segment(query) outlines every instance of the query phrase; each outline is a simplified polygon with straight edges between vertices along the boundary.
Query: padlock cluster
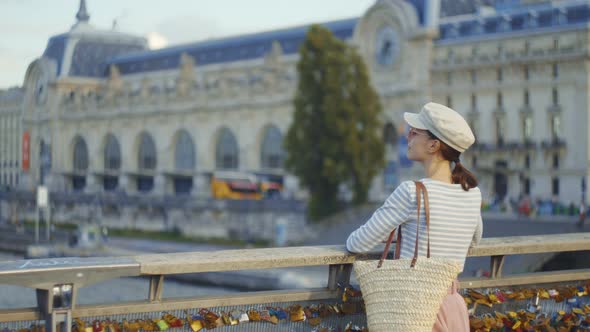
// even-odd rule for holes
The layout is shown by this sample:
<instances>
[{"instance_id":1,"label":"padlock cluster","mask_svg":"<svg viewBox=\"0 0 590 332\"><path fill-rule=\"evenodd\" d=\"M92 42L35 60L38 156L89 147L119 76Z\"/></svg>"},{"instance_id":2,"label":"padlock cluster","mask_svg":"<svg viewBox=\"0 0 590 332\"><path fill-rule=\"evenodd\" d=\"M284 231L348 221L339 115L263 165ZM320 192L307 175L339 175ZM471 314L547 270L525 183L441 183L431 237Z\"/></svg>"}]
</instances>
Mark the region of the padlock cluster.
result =
<instances>
[{"instance_id":1,"label":"padlock cluster","mask_svg":"<svg viewBox=\"0 0 590 332\"><path fill-rule=\"evenodd\" d=\"M471 330L477 332L502 332L506 331L525 332L549 332L590 331L590 307L589 303L590 284L583 286L564 286L550 289L544 288L534 288L503 290L489 290L484 293L469 289L464 296L465 301L469 308ZM516 301L529 301L527 308L517 311L492 311L495 305L508 304ZM556 312L549 312L543 305L548 301L555 303L561 303L567 306L567 310L560 310ZM490 312L480 315L476 314L478 305L487 307Z\"/></svg>"},{"instance_id":2,"label":"padlock cluster","mask_svg":"<svg viewBox=\"0 0 590 332\"><path fill-rule=\"evenodd\" d=\"M211 309L203 308L192 314L185 310L183 317L178 317L170 313L164 313L158 317L147 317L143 319L127 320L102 319L89 321L75 317L71 332L111 332L172 331L176 329L184 330L188 328L194 332L214 329L224 326L237 326L254 322L273 325L290 322L301 322L308 325L311 332L368 332L367 328L348 323L345 328L332 327L324 321L331 317L340 317L344 320L347 315L364 314L365 310L360 291L351 286L341 287L342 300L334 304L327 304L323 303L306 306L296 304L285 308L277 307L252 308L247 310L233 310L228 312L224 311L217 312ZM45 327L40 325L34 325L29 328L6 332L45 332Z\"/></svg>"}]
</instances>

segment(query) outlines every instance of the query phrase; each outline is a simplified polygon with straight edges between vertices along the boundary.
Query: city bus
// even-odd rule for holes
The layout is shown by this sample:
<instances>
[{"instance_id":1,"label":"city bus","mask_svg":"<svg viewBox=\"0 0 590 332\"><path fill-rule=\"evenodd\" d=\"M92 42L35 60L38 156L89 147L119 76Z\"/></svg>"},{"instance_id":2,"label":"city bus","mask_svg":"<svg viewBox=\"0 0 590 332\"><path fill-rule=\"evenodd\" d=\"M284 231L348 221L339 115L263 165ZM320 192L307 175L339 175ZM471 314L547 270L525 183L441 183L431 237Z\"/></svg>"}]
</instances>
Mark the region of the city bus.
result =
<instances>
[{"instance_id":1,"label":"city bus","mask_svg":"<svg viewBox=\"0 0 590 332\"><path fill-rule=\"evenodd\" d=\"M260 200L263 196L262 192L257 180L256 176L247 173L223 171L225 172L214 172L211 179L211 193L213 198L218 199L245 199Z\"/></svg>"}]
</instances>

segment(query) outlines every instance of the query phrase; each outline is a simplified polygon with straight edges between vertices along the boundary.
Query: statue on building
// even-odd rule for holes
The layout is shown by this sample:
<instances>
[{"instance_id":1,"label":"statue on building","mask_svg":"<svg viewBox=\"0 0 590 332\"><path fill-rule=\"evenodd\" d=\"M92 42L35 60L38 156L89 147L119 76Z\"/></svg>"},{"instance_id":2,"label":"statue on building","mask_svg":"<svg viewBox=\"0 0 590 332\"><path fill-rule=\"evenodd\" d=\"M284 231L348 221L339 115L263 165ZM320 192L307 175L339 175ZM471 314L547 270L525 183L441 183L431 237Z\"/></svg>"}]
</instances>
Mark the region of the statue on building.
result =
<instances>
[{"instance_id":1,"label":"statue on building","mask_svg":"<svg viewBox=\"0 0 590 332\"><path fill-rule=\"evenodd\" d=\"M193 57L192 57L186 53L182 53L180 57L180 66L179 75L176 86L177 96L182 97L186 96L190 94L190 90L193 85L195 81L195 73L194 69L195 65L195 61Z\"/></svg>"},{"instance_id":2,"label":"statue on building","mask_svg":"<svg viewBox=\"0 0 590 332\"><path fill-rule=\"evenodd\" d=\"M270 51L265 58L264 63L263 78L262 78L265 91L274 90L279 86L280 82L280 75L282 71L282 67L281 60L283 53L282 47L279 42L275 40L272 44Z\"/></svg>"},{"instance_id":3,"label":"statue on building","mask_svg":"<svg viewBox=\"0 0 590 332\"><path fill-rule=\"evenodd\" d=\"M123 81L122 81L119 69L114 65L110 65L109 70L109 77L107 82L106 97L108 101L112 101L123 94Z\"/></svg>"}]
</instances>

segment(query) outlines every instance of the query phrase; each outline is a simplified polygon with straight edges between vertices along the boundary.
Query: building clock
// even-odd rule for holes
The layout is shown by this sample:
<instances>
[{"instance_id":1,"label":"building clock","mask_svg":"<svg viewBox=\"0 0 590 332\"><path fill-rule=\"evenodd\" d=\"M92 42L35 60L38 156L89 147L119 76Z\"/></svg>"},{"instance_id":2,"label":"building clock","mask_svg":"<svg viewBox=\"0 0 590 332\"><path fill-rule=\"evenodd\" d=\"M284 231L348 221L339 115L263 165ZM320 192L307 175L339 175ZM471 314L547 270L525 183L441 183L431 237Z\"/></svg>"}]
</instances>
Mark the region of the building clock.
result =
<instances>
[{"instance_id":1,"label":"building clock","mask_svg":"<svg viewBox=\"0 0 590 332\"><path fill-rule=\"evenodd\" d=\"M38 78L36 83L35 86L35 92L34 92L36 104L40 106L44 104L46 102L47 98L48 91L46 90L48 89L47 84L47 79L44 74Z\"/></svg>"},{"instance_id":2,"label":"building clock","mask_svg":"<svg viewBox=\"0 0 590 332\"><path fill-rule=\"evenodd\" d=\"M399 39L397 34L393 28L389 26L384 26L378 30L377 34L376 45L376 57L377 63L381 65L386 67L390 66L394 63L399 52Z\"/></svg>"}]
</instances>

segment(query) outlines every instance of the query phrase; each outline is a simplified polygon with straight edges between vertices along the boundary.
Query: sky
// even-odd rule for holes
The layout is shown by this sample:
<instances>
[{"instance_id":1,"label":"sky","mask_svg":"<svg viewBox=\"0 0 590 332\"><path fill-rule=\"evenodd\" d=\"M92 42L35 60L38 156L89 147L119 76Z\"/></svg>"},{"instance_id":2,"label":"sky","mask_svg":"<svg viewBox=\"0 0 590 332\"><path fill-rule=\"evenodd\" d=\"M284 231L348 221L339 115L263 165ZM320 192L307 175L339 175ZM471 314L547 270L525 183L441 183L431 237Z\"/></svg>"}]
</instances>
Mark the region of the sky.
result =
<instances>
[{"instance_id":1,"label":"sky","mask_svg":"<svg viewBox=\"0 0 590 332\"><path fill-rule=\"evenodd\" d=\"M146 37L151 47L158 48L188 42L293 26L360 16L377 0L170 0L86 0L91 25L101 29L112 29L115 20L117 30L124 32ZM68 31L75 22L75 16L79 6L79 0L0 0L0 89L22 85L27 66L34 60L42 55L49 37Z\"/></svg>"}]
</instances>

